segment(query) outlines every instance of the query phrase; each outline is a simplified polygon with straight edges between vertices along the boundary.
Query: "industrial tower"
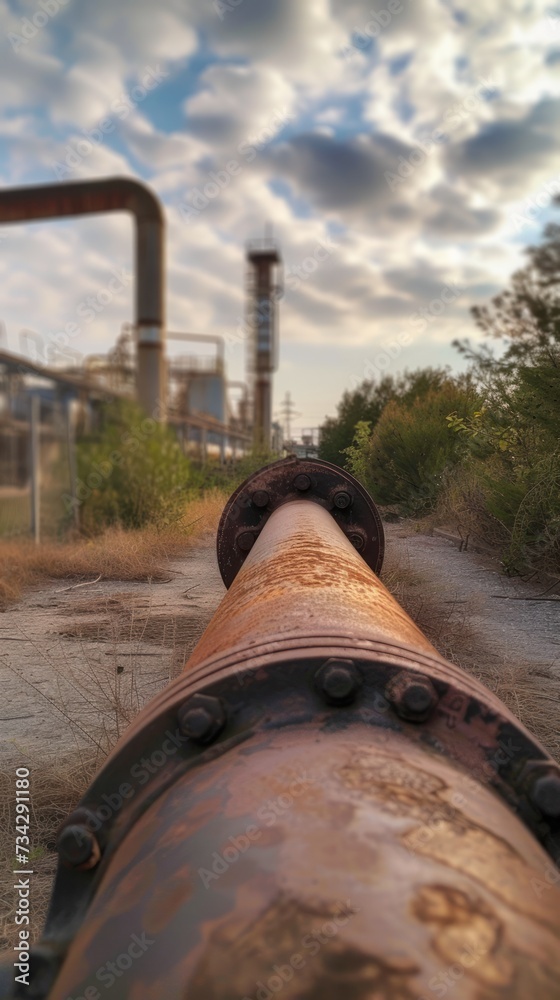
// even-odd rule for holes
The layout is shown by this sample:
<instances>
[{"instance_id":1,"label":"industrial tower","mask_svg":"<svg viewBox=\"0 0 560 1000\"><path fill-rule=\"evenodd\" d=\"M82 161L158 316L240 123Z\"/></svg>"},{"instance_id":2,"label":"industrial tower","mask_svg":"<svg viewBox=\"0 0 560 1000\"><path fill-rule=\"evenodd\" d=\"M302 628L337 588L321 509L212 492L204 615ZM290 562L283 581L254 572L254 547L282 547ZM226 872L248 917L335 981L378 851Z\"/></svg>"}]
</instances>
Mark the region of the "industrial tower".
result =
<instances>
[{"instance_id":1,"label":"industrial tower","mask_svg":"<svg viewBox=\"0 0 560 1000\"><path fill-rule=\"evenodd\" d=\"M270 237L263 240L251 241L247 247L247 325L250 334L248 356L248 380L252 390L253 410L253 441L255 449L263 452L271 449L272 398L272 372L277 368L278 342L277 303L282 293L281 276L281 258L277 245Z\"/></svg>"}]
</instances>

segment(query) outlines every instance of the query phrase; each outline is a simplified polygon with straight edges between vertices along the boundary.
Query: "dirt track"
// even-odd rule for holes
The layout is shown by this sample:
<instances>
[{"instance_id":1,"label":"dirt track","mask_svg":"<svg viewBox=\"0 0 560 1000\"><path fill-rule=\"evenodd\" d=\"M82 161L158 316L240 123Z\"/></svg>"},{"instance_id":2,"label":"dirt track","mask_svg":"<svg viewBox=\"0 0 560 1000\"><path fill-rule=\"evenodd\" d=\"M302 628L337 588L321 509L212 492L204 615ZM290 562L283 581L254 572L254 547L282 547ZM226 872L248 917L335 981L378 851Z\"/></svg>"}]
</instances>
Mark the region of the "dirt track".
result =
<instances>
[{"instance_id":1,"label":"dirt track","mask_svg":"<svg viewBox=\"0 0 560 1000\"><path fill-rule=\"evenodd\" d=\"M444 538L408 532L390 524L386 529L389 560L394 550L401 567L410 567L427 585L432 599L441 605L460 608L470 627L484 644L505 661L546 664L560 680L560 595L560 587L553 588L543 596L546 586L503 576L495 559L475 553L462 551Z\"/></svg>"},{"instance_id":2,"label":"dirt track","mask_svg":"<svg viewBox=\"0 0 560 1000\"><path fill-rule=\"evenodd\" d=\"M28 756L56 755L60 751L107 739L124 729L137 712L181 668L224 593L215 558L212 538L171 564L168 582L149 585L100 581L87 587L69 587L57 582L28 594L23 601L0 616L1 758L4 764ZM387 571L397 579L396 594L445 655L470 669L482 660L500 675L515 667L538 678L539 696L548 702L557 697L560 678L560 600L533 600L542 588L503 577L489 558L458 550L445 539L412 533L396 525L387 525Z\"/></svg>"}]
</instances>

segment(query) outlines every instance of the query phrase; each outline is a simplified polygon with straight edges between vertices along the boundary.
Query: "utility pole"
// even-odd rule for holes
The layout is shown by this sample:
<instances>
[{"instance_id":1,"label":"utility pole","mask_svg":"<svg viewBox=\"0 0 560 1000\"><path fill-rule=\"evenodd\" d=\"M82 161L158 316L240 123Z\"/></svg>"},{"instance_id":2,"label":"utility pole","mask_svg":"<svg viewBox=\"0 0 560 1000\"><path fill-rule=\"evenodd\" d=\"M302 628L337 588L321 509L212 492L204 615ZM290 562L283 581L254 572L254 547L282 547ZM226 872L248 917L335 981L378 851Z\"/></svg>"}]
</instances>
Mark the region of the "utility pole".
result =
<instances>
[{"instance_id":1,"label":"utility pole","mask_svg":"<svg viewBox=\"0 0 560 1000\"><path fill-rule=\"evenodd\" d=\"M292 437L291 430L292 423L292 418L299 415L294 406L292 401L290 392L286 392L286 394L280 410L281 415L283 419L285 436L287 441L291 441Z\"/></svg>"}]
</instances>

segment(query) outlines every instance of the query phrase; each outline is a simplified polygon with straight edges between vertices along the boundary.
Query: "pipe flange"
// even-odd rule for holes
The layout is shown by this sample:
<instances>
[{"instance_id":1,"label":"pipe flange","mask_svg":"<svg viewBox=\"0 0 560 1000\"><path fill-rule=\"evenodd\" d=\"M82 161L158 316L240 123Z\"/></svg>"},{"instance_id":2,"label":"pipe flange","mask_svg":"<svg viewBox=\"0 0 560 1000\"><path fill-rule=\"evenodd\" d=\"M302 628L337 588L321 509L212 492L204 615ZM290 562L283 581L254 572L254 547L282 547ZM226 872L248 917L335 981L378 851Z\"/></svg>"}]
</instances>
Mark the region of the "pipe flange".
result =
<instances>
[{"instance_id":1,"label":"pipe flange","mask_svg":"<svg viewBox=\"0 0 560 1000\"><path fill-rule=\"evenodd\" d=\"M284 503L304 499L316 503L330 512L340 528L368 565L377 575L381 570L384 552L384 534L380 514L375 504L365 489L350 473L331 464L317 459L301 459L291 456L263 468L245 480L231 496L222 514L217 535L217 555L220 572L226 587L230 586L271 514Z\"/></svg>"}]
</instances>

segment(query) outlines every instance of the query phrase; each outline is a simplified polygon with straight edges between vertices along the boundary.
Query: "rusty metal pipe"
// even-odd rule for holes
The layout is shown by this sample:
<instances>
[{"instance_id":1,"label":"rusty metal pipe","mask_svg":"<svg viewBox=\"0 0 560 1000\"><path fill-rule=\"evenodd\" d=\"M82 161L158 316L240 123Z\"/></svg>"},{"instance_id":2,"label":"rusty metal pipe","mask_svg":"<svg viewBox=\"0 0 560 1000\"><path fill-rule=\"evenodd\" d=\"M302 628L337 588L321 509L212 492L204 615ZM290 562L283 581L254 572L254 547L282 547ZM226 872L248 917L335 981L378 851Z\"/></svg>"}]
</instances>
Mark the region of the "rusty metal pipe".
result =
<instances>
[{"instance_id":1,"label":"rusty metal pipe","mask_svg":"<svg viewBox=\"0 0 560 1000\"><path fill-rule=\"evenodd\" d=\"M290 636L303 644L312 636L331 637L338 634L346 640L354 634L374 640L407 644L432 655L437 655L436 650L393 598L342 532L328 510L302 499L284 504L272 513L185 668L190 671L206 660L229 653L243 644L254 645Z\"/></svg>"},{"instance_id":2,"label":"rusty metal pipe","mask_svg":"<svg viewBox=\"0 0 560 1000\"><path fill-rule=\"evenodd\" d=\"M118 996L199 1000L268 1000L279 991L283 998L421 1000L451 992L456 1000L553 1000L560 995L560 902L555 865L559 852L558 770L545 751L489 691L439 655L359 555L353 543L361 487L349 476L322 463L289 461L268 467L233 494L220 529L220 566L229 575L224 542L254 539L223 601L181 675L144 710L113 753L60 834L61 861L44 938L34 962L47 978L63 963L49 994L51 1000L96 996L92 991L110 985Z\"/></svg>"},{"instance_id":3,"label":"rusty metal pipe","mask_svg":"<svg viewBox=\"0 0 560 1000\"><path fill-rule=\"evenodd\" d=\"M146 412L158 419L164 419L166 402L164 277L165 261L165 224L161 203L151 190L135 179L116 177L107 179L69 182L0 190L0 223L30 222L48 219L116 211L128 211L134 216L136 227L136 248L135 325L137 329L138 348L137 387L138 400Z\"/></svg>"}]
</instances>

